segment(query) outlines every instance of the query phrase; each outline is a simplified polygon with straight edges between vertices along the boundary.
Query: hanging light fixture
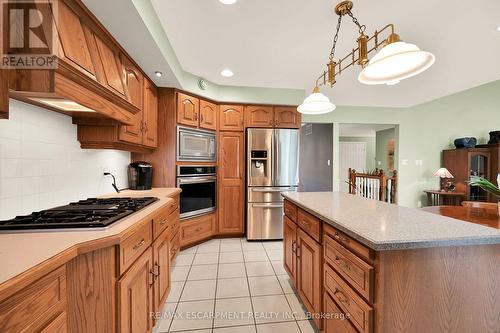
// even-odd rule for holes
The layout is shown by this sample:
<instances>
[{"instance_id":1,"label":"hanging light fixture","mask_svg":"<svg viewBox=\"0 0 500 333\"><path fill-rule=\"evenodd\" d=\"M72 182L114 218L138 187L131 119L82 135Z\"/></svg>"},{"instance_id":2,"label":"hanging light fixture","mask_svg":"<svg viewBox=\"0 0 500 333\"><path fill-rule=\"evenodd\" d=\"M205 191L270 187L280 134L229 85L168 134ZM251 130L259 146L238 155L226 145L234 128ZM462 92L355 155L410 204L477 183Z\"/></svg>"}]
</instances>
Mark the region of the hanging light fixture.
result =
<instances>
[{"instance_id":1,"label":"hanging light fixture","mask_svg":"<svg viewBox=\"0 0 500 333\"><path fill-rule=\"evenodd\" d=\"M428 69L436 60L432 53L420 50L416 45L403 42L396 33L393 24L388 24L379 31L376 30L372 36L365 35L366 26L360 24L351 11L353 7L352 1L342 1L335 7L335 11L338 16L337 26L326 70L317 78L315 87L312 94L306 98L302 104L296 109L300 112L307 114L319 114L331 112L335 109L335 105L329 101L328 97L320 93L319 87L325 85L333 86L336 82L336 77L348 68L357 64L363 68L358 77L359 81L364 84L373 85L381 84L394 85L403 80L419 74ZM335 60L335 51L342 20L345 15L349 16L358 29L357 48L341 59ZM381 46L383 48L371 59L367 58L371 52L377 51Z\"/></svg>"}]
</instances>

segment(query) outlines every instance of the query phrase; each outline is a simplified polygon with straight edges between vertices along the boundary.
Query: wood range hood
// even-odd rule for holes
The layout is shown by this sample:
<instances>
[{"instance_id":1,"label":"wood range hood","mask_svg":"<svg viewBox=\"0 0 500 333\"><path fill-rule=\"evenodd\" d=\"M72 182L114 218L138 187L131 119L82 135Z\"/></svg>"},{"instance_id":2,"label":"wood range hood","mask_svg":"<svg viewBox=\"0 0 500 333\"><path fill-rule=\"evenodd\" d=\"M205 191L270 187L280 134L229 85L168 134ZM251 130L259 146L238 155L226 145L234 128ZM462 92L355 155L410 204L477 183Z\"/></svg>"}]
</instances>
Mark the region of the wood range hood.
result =
<instances>
[{"instance_id":1,"label":"wood range hood","mask_svg":"<svg viewBox=\"0 0 500 333\"><path fill-rule=\"evenodd\" d=\"M57 65L55 69L23 69L9 70L9 96L13 98L72 116L75 123L86 119L92 121L102 120L115 122L119 125L135 125L142 108L142 98L143 88L138 86L145 75L117 42L82 3L81 0L57 0L53 11L48 14L54 24L51 53L57 56ZM50 34L48 28L44 28L44 33Z\"/></svg>"}]
</instances>

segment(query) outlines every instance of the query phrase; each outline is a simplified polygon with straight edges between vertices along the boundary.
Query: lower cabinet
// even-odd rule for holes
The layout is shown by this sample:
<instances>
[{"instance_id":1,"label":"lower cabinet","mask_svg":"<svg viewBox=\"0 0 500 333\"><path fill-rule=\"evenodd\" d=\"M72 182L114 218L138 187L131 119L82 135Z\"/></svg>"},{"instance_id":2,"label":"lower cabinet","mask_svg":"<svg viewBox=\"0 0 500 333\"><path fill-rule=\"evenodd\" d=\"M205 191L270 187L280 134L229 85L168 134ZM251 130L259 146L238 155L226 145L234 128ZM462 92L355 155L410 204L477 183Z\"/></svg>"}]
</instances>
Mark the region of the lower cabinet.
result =
<instances>
[{"instance_id":1,"label":"lower cabinet","mask_svg":"<svg viewBox=\"0 0 500 333\"><path fill-rule=\"evenodd\" d=\"M211 237L215 234L216 228L216 214L204 215L187 220L182 220L180 227L180 243L181 247L185 247Z\"/></svg>"},{"instance_id":2,"label":"lower cabinet","mask_svg":"<svg viewBox=\"0 0 500 333\"><path fill-rule=\"evenodd\" d=\"M324 325L324 333L357 333L357 331L354 327L349 321L349 316L342 312L333 300L328 293L324 293L324 311L326 319Z\"/></svg>"},{"instance_id":3,"label":"lower cabinet","mask_svg":"<svg viewBox=\"0 0 500 333\"><path fill-rule=\"evenodd\" d=\"M151 332L153 324L151 314L153 311L153 286L155 281L155 277L153 269L153 256L152 249L148 248L141 256L120 279L118 282L118 314L119 332L124 333L147 332Z\"/></svg>"},{"instance_id":4,"label":"lower cabinet","mask_svg":"<svg viewBox=\"0 0 500 333\"><path fill-rule=\"evenodd\" d=\"M298 228L297 233L297 247L296 251L297 255L297 262L296 285L297 291L308 311L312 313L321 313L322 307L321 300L322 278L322 264L321 260L322 256L321 245L319 244L302 230ZM321 328L321 320L315 316L314 320L318 327Z\"/></svg>"},{"instance_id":5,"label":"lower cabinet","mask_svg":"<svg viewBox=\"0 0 500 333\"><path fill-rule=\"evenodd\" d=\"M153 274L155 275L154 294L154 311L158 313L165 302L171 287L170 278L170 236L168 228L159 236L153 244Z\"/></svg>"},{"instance_id":6,"label":"lower cabinet","mask_svg":"<svg viewBox=\"0 0 500 333\"><path fill-rule=\"evenodd\" d=\"M295 288L296 286L296 269L297 263L296 250L297 244L296 239L297 227L295 223L286 216L284 218L284 232L283 247L284 251L283 262L285 269L288 273Z\"/></svg>"}]
</instances>

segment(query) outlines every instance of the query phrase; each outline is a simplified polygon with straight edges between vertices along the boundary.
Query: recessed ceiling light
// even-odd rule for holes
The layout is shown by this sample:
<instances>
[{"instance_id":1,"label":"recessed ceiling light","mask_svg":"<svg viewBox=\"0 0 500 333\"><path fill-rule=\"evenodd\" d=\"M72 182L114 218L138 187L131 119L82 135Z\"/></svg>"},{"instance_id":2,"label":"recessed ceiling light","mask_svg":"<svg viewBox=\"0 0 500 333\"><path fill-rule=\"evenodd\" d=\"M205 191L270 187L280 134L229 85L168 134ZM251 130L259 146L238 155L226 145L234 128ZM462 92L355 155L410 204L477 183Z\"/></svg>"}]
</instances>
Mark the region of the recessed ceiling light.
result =
<instances>
[{"instance_id":1,"label":"recessed ceiling light","mask_svg":"<svg viewBox=\"0 0 500 333\"><path fill-rule=\"evenodd\" d=\"M229 5L231 5L237 2L237 0L219 0L222 4Z\"/></svg>"},{"instance_id":2,"label":"recessed ceiling light","mask_svg":"<svg viewBox=\"0 0 500 333\"><path fill-rule=\"evenodd\" d=\"M156 71L155 74L157 77L162 77L163 73L159 71Z\"/></svg>"},{"instance_id":3,"label":"recessed ceiling light","mask_svg":"<svg viewBox=\"0 0 500 333\"><path fill-rule=\"evenodd\" d=\"M496 29L496 30L500 32L500 27L499 25Z\"/></svg>"},{"instance_id":4,"label":"recessed ceiling light","mask_svg":"<svg viewBox=\"0 0 500 333\"><path fill-rule=\"evenodd\" d=\"M231 77L235 74L229 69L225 69L223 70L222 70L220 74L225 77Z\"/></svg>"}]
</instances>

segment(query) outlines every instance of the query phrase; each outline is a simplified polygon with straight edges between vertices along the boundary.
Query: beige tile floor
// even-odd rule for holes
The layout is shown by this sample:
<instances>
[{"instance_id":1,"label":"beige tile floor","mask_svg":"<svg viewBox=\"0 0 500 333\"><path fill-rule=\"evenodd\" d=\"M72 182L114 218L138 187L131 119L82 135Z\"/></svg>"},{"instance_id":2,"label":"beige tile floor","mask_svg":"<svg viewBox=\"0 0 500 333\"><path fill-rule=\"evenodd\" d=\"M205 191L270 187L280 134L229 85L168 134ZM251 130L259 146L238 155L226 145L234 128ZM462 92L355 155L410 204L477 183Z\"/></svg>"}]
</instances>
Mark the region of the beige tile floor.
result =
<instances>
[{"instance_id":1,"label":"beige tile floor","mask_svg":"<svg viewBox=\"0 0 500 333\"><path fill-rule=\"evenodd\" d=\"M177 257L172 269L172 288L160 319L154 329L155 333L177 332L216 333L311 333L315 332L307 316L305 309L292 288L282 264L282 241L262 242L249 242L242 238L230 238L228 239L212 240L183 251Z\"/></svg>"}]
</instances>

